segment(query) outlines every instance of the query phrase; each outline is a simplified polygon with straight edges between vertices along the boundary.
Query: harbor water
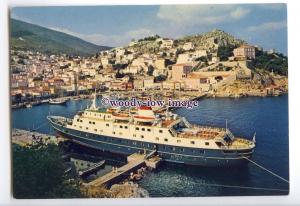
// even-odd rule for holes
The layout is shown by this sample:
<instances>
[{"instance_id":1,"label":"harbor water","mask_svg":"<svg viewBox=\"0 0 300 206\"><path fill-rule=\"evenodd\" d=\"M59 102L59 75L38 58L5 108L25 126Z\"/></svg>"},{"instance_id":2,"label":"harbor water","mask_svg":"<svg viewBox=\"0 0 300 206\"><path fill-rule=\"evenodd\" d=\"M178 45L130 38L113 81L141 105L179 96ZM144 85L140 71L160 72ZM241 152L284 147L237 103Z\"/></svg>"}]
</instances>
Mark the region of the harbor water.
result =
<instances>
[{"instance_id":1,"label":"harbor water","mask_svg":"<svg viewBox=\"0 0 300 206\"><path fill-rule=\"evenodd\" d=\"M194 124L202 124L216 126L225 127L226 123L234 135L251 139L256 132L256 148L252 160L285 179L289 179L288 132L288 95L276 97L254 97L234 99L230 98L204 99L200 100L198 107L191 109L180 108L174 111ZM242 167L234 168L207 168L174 164L163 164L156 170L146 175L138 184L148 191L151 197L180 197L244 195L283 195L288 194L289 184L261 169L252 163ZM45 104L28 108L24 108L12 110L12 127L28 130L35 130L42 133L54 133L46 120L46 115L60 115L68 117L73 117L76 112L84 109L91 103L90 100L79 100L75 101L70 101L65 105L51 105Z\"/></svg>"}]
</instances>

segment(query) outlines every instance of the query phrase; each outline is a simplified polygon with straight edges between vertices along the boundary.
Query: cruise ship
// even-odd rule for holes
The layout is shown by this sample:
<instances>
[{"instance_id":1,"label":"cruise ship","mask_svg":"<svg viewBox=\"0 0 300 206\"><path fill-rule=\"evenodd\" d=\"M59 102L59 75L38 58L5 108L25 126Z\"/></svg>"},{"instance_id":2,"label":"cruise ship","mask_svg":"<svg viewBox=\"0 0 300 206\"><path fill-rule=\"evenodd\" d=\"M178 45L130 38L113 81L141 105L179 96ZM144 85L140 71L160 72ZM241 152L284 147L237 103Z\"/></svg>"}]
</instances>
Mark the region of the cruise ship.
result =
<instances>
[{"instance_id":1,"label":"cruise ship","mask_svg":"<svg viewBox=\"0 0 300 206\"><path fill-rule=\"evenodd\" d=\"M216 167L237 166L248 162L248 158L252 156L255 146L255 136L250 140L239 137L235 137L227 127L223 128L200 125L194 125L190 123L183 117L181 117L169 111L158 112L147 106L142 106L138 108L129 108L125 109L115 108L98 108L96 104L96 96L90 107L83 111L80 111L71 119L59 116L48 116L47 118L53 128L59 135L69 139L78 144L103 151L107 151L114 153L128 155L135 153L155 154L161 157L165 161L193 165Z\"/></svg>"}]
</instances>

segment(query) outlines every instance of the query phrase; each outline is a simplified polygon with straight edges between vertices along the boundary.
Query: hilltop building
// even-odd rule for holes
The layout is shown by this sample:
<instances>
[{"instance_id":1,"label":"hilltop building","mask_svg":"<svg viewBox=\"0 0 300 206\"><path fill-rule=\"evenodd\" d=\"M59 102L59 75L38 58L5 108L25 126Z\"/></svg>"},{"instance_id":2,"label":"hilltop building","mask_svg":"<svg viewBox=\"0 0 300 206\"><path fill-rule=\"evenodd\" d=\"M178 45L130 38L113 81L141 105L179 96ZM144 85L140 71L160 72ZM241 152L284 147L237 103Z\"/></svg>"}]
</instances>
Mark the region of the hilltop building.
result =
<instances>
[{"instance_id":1,"label":"hilltop building","mask_svg":"<svg viewBox=\"0 0 300 206\"><path fill-rule=\"evenodd\" d=\"M171 39L164 39L160 41L162 42L160 47L163 48L169 49L173 47L173 45L174 41Z\"/></svg>"},{"instance_id":2,"label":"hilltop building","mask_svg":"<svg viewBox=\"0 0 300 206\"><path fill-rule=\"evenodd\" d=\"M243 45L238 48L234 49L233 54L234 52L234 58L238 60L253 59L255 59L255 47L248 45Z\"/></svg>"},{"instance_id":3,"label":"hilltop building","mask_svg":"<svg viewBox=\"0 0 300 206\"><path fill-rule=\"evenodd\" d=\"M194 49L194 46L192 42L186 42L183 46L183 50L188 51Z\"/></svg>"}]
</instances>

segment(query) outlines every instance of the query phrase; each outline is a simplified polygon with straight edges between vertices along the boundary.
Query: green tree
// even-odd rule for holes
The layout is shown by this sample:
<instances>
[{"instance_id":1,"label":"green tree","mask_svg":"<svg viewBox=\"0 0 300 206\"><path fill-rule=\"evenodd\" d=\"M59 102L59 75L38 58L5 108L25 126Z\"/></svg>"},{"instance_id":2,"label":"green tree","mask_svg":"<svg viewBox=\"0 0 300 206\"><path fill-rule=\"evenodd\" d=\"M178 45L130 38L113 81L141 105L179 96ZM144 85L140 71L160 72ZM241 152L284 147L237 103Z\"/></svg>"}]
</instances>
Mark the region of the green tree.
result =
<instances>
[{"instance_id":1,"label":"green tree","mask_svg":"<svg viewBox=\"0 0 300 206\"><path fill-rule=\"evenodd\" d=\"M154 67L151 65L148 66L147 75L152 76L154 71Z\"/></svg>"},{"instance_id":2,"label":"green tree","mask_svg":"<svg viewBox=\"0 0 300 206\"><path fill-rule=\"evenodd\" d=\"M154 78L155 83L156 82L161 82L166 80L167 78L168 77L164 75L160 75Z\"/></svg>"},{"instance_id":3,"label":"green tree","mask_svg":"<svg viewBox=\"0 0 300 206\"><path fill-rule=\"evenodd\" d=\"M233 47L229 47L229 46L227 47L219 47L218 50L218 54L217 54L221 61L227 61L230 56L233 56L233 52L234 48Z\"/></svg>"},{"instance_id":4,"label":"green tree","mask_svg":"<svg viewBox=\"0 0 300 206\"><path fill-rule=\"evenodd\" d=\"M263 52L255 58L252 62L253 66L256 68L262 69L270 72L272 71L275 73L282 75L287 75L288 73L288 61L287 57L282 54L269 54L265 52Z\"/></svg>"},{"instance_id":5,"label":"green tree","mask_svg":"<svg viewBox=\"0 0 300 206\"><path fill-rule=\"evenodd\" d=\"M40 144L30 147L22 147L18 145L13 145L13 194L15 198L37 199L42 198L68 198L83 197L79 189L79 183L76 179L70 180L72 178L65 174L64 175L65 167L64 163L61 157L61 153L58 146L53 144L45 145Z\"/></svg>"},{"instance_id":6,"label":"green tree","mask_svg":"<svg viewBox=\"0 0 300 206\"><path fill-rule=\"evenodd\" d=\"M115 75L115 78L122 78L126 75L125 74L120 72L120 70L118 70Z\"/></svg>"}]
</instances>

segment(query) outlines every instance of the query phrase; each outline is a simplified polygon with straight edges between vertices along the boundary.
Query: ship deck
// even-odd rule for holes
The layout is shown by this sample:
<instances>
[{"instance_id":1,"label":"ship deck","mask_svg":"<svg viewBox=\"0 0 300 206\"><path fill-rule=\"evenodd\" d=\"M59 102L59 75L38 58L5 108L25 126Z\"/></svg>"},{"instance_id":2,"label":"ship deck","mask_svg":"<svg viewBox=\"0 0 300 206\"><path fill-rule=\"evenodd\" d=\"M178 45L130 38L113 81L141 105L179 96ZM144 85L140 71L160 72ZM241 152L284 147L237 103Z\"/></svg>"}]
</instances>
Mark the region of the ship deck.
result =
<instances>
[{"instance_id":1,"label":"ship deck","mask_svg":"<svg viewBox=\"0 0 300 206\"><path fill-rule=\"evenodd\" d=\"M223 138L225 136L226 132L224 128L217 128L201 126L193 126L195 127L183 129L182 131L178 131L178 137L185 138L190 138L194 139L196 138L208 140L219 138Z\"/></svg>"}]
</instances>

